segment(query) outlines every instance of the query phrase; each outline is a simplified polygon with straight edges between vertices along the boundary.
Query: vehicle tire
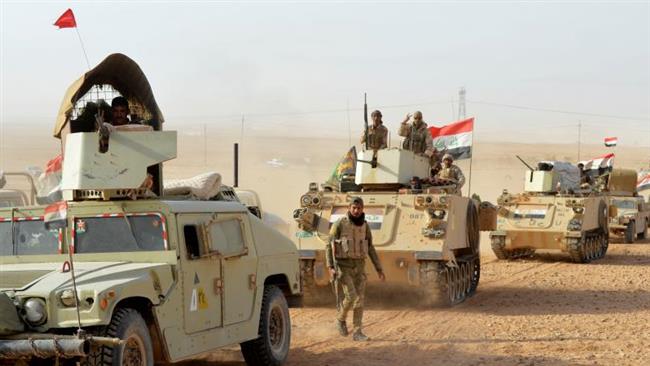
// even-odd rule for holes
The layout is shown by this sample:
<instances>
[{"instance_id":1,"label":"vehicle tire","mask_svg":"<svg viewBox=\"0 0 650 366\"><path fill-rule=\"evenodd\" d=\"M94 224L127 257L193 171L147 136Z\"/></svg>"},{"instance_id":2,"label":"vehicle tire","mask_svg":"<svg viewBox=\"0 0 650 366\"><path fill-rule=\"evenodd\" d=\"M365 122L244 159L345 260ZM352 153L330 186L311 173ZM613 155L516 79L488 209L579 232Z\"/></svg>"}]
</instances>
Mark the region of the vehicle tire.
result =
<instances>
[{"instance_id":1,"label":"vehicle tire","mask_svg":"<svg viewBox=\"0 0 650 366\"><path fill-rule=\"evenodd\" d=\"M241 351L248 366L273 366L282 365L286 360L289 352L291 333L291 325L288 307L286 300L281 290L275 286L266 286L264 292L261 309L258 338L240 344Z\"/></svg>"},{"instance_id":2,"label":"vehicle tire","mask_svg":"<svg viewBox=\"0 0 650 366\"><path fill-rule=\"evenodd\" d=\"M108 346L103 346L93 350L82 365L95 366L153 366L154 362L152 342L146 322L137 310L129 308L120 308L114 311L110 324L105 329L104 336L118 338L126 341L125 344L112 347Z\"/></svg>"},{"instance_id":3,"label":"vehicle tire","mask_svg":"<svg viewBox=\"0 0 650 366\"><path fill-rule=\"evenodd\" d=\"M641 232L637 234L637 238L641 240L645 240L648 236L647 232L648 230L648 219L646 219L645 222L645 224L642 229L642 232Z\"/></svg>"},{"instance_id":4,"label":"vehicle tire","mask_svg":"<svg viewBox=\"0 0 650 366\"><path fill-rule=\"evenodd\" d=\"M625 243L626 243L630 244L634 242L635 234L635 221L631 221L627 224L625 232Z\"/></svg>"}]
</instances>

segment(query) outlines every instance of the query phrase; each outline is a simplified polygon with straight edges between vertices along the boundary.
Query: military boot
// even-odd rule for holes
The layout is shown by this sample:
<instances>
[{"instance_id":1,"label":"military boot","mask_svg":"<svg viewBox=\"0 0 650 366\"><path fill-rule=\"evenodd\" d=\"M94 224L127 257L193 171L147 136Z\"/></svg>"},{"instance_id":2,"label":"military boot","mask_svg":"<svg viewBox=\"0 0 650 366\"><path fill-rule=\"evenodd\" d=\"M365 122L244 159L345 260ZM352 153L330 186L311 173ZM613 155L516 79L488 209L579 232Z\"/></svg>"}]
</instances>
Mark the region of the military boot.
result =
<instances>
[{"instance_id":1,"label":"military boot","mask_svg":"<svg viewBox=\"0 0 650 366\"><path fill-rule=\"evenodd\" d=\"M370 339L369 337L362 333L361 329L359 328L354 332L353 337L352 337L354 341L369 341Z\"/></svg>"},{"instance_id":2,"label":"military boot","mask_svg":"<svg viewBox=\"0 0 650 366\"><path fill-rule=\"evenodd\" d=\"M348 331L347 325L345 321L342 321L337 319L336 322L336 327L338 331L341 336L348 336L349 332Z\"/></svg>"}]
</instances>

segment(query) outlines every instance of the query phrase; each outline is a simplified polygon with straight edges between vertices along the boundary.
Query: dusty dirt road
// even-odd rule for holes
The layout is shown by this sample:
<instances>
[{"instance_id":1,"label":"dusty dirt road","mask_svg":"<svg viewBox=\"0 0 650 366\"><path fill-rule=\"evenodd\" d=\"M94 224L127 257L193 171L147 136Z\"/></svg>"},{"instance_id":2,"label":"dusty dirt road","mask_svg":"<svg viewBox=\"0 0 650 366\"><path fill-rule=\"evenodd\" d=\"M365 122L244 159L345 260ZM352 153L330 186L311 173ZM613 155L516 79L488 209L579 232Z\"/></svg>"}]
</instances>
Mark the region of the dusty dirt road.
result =
<instances>
[{"instance_id":1,"label":"dusty dirt road","mask_svg":"<svg viewBox=\"0 0 650 366\"><path fill-rule=\"evenodd\" d=\"M292 310L293 331L289 365L597 365L647 365L650 361L650 240L638 245L612 244L604 259L585 265L571 263L566 255L542 253L523 261L498 261L489 253L484 254L480 285L477 294L459 306L446 309L426 309L409 306L383 307L370 298L365 320L365 331L373 339L367 343L356 343L338 336L333 328L334 310L327 308L308 308ZM204 361L189 362L184 365L206 365L211 364L244 365L237 347L208 356Z\"/></svg>"}]
</instances>

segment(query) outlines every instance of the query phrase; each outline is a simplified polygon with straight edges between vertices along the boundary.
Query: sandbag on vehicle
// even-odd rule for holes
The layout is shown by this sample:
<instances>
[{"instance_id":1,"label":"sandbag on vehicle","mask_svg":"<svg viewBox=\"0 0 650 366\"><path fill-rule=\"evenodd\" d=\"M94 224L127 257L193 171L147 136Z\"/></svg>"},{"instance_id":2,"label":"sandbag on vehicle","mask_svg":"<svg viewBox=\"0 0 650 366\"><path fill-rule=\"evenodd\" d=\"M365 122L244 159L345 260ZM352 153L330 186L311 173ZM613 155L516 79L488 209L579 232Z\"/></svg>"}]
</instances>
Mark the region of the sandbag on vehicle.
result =
<instances>
[{"instance_id":1,"label":"sandbag on vehicle","mask_svg":"<svg viewBox=\"0 0 650 366\"><path fill-rule=\"evenodd\" d=\"M165 195L189 195L199 199L210 199L218 194L221 186L221 174L214 172L207 172L188 179L177 179L165 181L164 186L164 191Z\"/></svg>"}]
</instances>

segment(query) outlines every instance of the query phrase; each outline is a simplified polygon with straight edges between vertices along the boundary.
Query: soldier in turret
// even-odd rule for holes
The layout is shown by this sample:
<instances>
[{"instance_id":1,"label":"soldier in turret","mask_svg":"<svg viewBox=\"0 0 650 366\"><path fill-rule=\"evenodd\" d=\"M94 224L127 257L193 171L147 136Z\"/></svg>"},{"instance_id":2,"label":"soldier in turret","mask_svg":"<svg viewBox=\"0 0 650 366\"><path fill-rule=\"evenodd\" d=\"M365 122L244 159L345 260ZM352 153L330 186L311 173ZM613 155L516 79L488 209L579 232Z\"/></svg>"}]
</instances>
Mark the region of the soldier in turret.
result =
<instances>
[{"instance_id":1,"label":"soldier in turret","mask_svg":"<svg viewBox=\"0 0 650 366\"><path fill-rule=\"evenodd\" d=\"M330 274L335 281L335 286L337 293L337 301L339 301L338 292L338 284L342 288L344 297L338 305L337 320L336 324L339 332L342 336L348 336L348 331L346 322L348 311L353 310L353 324L354 328L353 341L366 341L370 339L362 331L363 309L366 283L365 258L369 256L376 270L381 281L385 281L385 277L372 241L371 229L365 219L363 200L359 197L355 197L351 202L346 216L338 220L332 227L330 231L330 242L326 249L326 261Z\"/></svg>"},{"instance_id":2,"label":"soldier in turret","mask_svg":"<svg viewBox=\"0 0 650 366\"><path fill-rule=\"evenodd\" d=\"M373 122L372 126L368 127L367 131L364 131L361 137L361 143L365 144L367 143L366 149L372 150L376 150L383 149L387 148L387 138L388 132L387 128L383 124L381 111L376 110L371 113L371 117Z\"/></svg>"},{"instance_id":3,"label":"soldier in turret","mask_svg":"<svg viewBox=\"0 0 650 366\"><path fill-rule=\"evenodd\" d=\"M110 122L114 126L126 125L131 123L128 117L130 113L129 105L128 101L125 97L119 96L113 99L111 103L112 111L112 118Z\"/></svg>"},{"instance_id":4,"label":"soldier in turret","mask_svg":"<svg viewBox=\"0 0 650 366\"><path fill-rule=\"evenodd\" d=\"M436 175L436 178L445 179L450 179L456 182L456 188L459 193L465 182L465 178L464 175L459 167L453 164L453 157L449 154L445 154L442 159L443 164L441 168Z\"/></svg>"},{"instance_id":5,"label":"soldier in turret","mask_svg":"<svg viewBox=\"0 0 650 366\"><path fill-rule=\"evenodd\" d=\"M433 147L432 137L427 125L423 120L422 114L419 110L413 113L413 115L407 114L398 131L399 136L405 137L403 144L403 149L410 150L417 154L423 154L429 157L433 155L435 151ZM413 122L408 123L412 116Z\"/></svg>"}]
</instances>

